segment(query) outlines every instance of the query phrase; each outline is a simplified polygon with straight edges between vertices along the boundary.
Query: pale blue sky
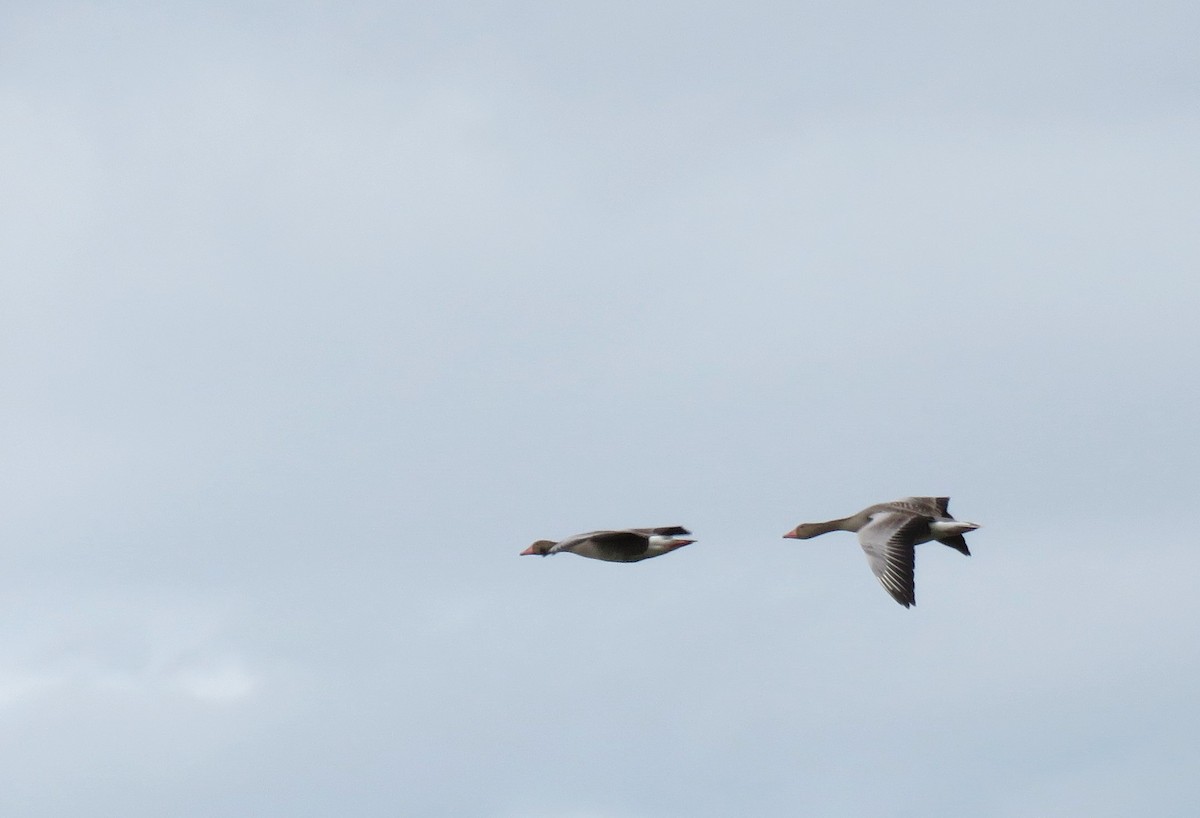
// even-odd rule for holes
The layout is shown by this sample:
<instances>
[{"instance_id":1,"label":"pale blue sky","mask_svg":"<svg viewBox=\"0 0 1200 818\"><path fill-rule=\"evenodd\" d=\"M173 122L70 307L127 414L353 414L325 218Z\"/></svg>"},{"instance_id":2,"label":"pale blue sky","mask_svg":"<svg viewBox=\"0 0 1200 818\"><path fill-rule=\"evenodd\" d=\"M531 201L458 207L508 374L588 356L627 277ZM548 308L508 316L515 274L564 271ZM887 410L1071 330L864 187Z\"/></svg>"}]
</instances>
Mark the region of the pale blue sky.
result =
<instances>
[{"instance_id":1,"label":"pale blue sky","mask_svg":"<svg viewBox=\"0 0 1200 818\"><path fill-rule=\"evenodd\" d=\"M0 575L0 813L32 818L292 818L329 815L494 818L723 818L727 816L1193 816L1200 805L1197 679L1200 606L1192 586L1199 436L1200 13L1192 3L926 3L915 9L869 3L261 3L6 3L0 9L0 442L5 570ZM852 535L784 542L790 527L908 494L950 494L955 515L980 523L969 560L945 548L918 552L916 609L902 610L880 589ZM700 542L661 559L631 565L516 556L531 541L607 526L687 524Z\"/></svg>"}]
</instances>

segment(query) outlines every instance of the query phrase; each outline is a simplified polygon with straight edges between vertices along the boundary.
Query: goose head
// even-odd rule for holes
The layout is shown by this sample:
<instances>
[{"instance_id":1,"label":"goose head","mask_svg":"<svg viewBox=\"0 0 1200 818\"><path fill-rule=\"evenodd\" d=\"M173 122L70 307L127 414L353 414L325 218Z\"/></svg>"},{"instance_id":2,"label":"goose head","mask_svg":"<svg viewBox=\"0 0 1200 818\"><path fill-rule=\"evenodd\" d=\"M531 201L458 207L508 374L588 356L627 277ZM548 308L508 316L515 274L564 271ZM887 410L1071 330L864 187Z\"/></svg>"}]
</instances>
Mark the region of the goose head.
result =
<instances>
[{"instance_id":1,"label":"goose head","mask_svg":"<svg viewBox=\"0 0 1200 818\"><path fill-rule=\"evenodd\" d=\"M827 532L829 530L817 524L805 523L797 526L791 531L783 535L783 538L794 539L808 539Z\"/></svg>"},{"instance_id":2,"label":"goose head","mask_svg":"<svg viewBox=\"0 0 1200 818\"><path fill-rule=\"evenodd\" d=\"M547 540L538 540L522 551L520 555L536 555L545 556L549 553L549 549L555 545L555 542Z\"/></svg>"}]
</instances>

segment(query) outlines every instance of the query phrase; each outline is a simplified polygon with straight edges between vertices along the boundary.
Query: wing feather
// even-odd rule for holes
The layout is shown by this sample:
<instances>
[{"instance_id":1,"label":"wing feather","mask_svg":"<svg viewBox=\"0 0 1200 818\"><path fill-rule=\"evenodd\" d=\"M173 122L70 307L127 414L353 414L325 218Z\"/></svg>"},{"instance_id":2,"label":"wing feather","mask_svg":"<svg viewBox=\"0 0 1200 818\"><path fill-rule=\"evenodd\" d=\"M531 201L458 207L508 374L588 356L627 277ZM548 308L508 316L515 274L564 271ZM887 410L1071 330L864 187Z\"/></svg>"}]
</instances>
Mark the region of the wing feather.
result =
<instances>
[{"instance_id":1,"label":"wing feather","mask_svg":"<svg viewBox=\"0 0 1200 818\"><path fill-rule=\"evenodd\" d=\"M602 551L613 556L624 558L629 558L639 556L645 553L649 546L649 540L647 535L635 530L618 530L593 532L585 537Z\"/></svg>"},{"instance_id":2,"label":"wing feather","mask_svg":"<svg viewBox=\"0 0 1200 818\"><path fill-rule=\"evenodd\" d=\"M890 595L899 603L907 607L915 605L915 585L914 581L915 555L914 541L927 524L923 518L900 512L884 512L873 516L858 532L859 542L866 554L872 571Z\"/></svg>"},{"instance_id":3,"label":"wing feather","mask_svg":"<svg viewBox=\"0 0 1200 818\"><path fill-rule=\"evenodd\" d=\"M949 498L922 497L906 497L881 505L885 508L935 518L943 515L948 504Z\"/></svg>"}]
</instances>

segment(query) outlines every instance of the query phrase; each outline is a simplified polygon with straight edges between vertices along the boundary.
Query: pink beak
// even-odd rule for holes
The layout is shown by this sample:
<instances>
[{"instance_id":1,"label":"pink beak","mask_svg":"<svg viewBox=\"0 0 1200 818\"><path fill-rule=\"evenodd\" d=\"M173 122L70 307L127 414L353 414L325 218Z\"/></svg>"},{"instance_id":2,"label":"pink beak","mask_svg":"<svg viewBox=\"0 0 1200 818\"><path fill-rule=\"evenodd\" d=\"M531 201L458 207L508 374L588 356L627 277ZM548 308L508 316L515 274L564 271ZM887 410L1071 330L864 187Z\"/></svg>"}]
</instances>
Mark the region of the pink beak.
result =
<instances>
[{"instance_id":1,"label":"pink beak","mask_svg":"<svg viewBox=\"0 0 1200 818\"><path fill-rule=\"evenodd\" d=\"M800 539L796 535L794 530L783 535L783 538Z\"/></svg>"},{"instance_id":2,"label":"pink beak","mask_svg":"<svg viewBox=\"0 0 1200 818\"><path fill-rule=\"evenodd\" d=\"M537 555L541 553L537 550L536 550L534 546L530 546L520 553L521 556L528 555Z\"/></svg>"}]
</instances>

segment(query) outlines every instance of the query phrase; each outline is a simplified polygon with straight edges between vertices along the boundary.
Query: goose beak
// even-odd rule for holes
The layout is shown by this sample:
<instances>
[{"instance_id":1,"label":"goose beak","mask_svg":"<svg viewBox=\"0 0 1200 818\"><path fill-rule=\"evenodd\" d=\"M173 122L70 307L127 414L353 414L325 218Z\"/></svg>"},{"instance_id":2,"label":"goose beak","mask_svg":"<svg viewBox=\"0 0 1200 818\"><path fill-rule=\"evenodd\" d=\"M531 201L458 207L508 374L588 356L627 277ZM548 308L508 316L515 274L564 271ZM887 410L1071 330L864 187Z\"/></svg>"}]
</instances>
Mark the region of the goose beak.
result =
<instances>
[{"instance_id":1,"label":"goose beak","mask_svg":"<svg viewBox=\"0 0 1200 818\"><path fill-rule=\"evenodd\" d=\"M540 552L536 550L534 546L530 546L521 552L520 555L536 555L540 553Z\"/></svg>"},{"instance_id":2,"label":"goose beak","mask_svg":"<svg viewBox=\"0 0 1200 818\"><path fill-rule=\"evenodd\" d=\"M783 538L788 539L800 539L796 535L795 529L783 535Z\"/></svg>"}]
</instances>

